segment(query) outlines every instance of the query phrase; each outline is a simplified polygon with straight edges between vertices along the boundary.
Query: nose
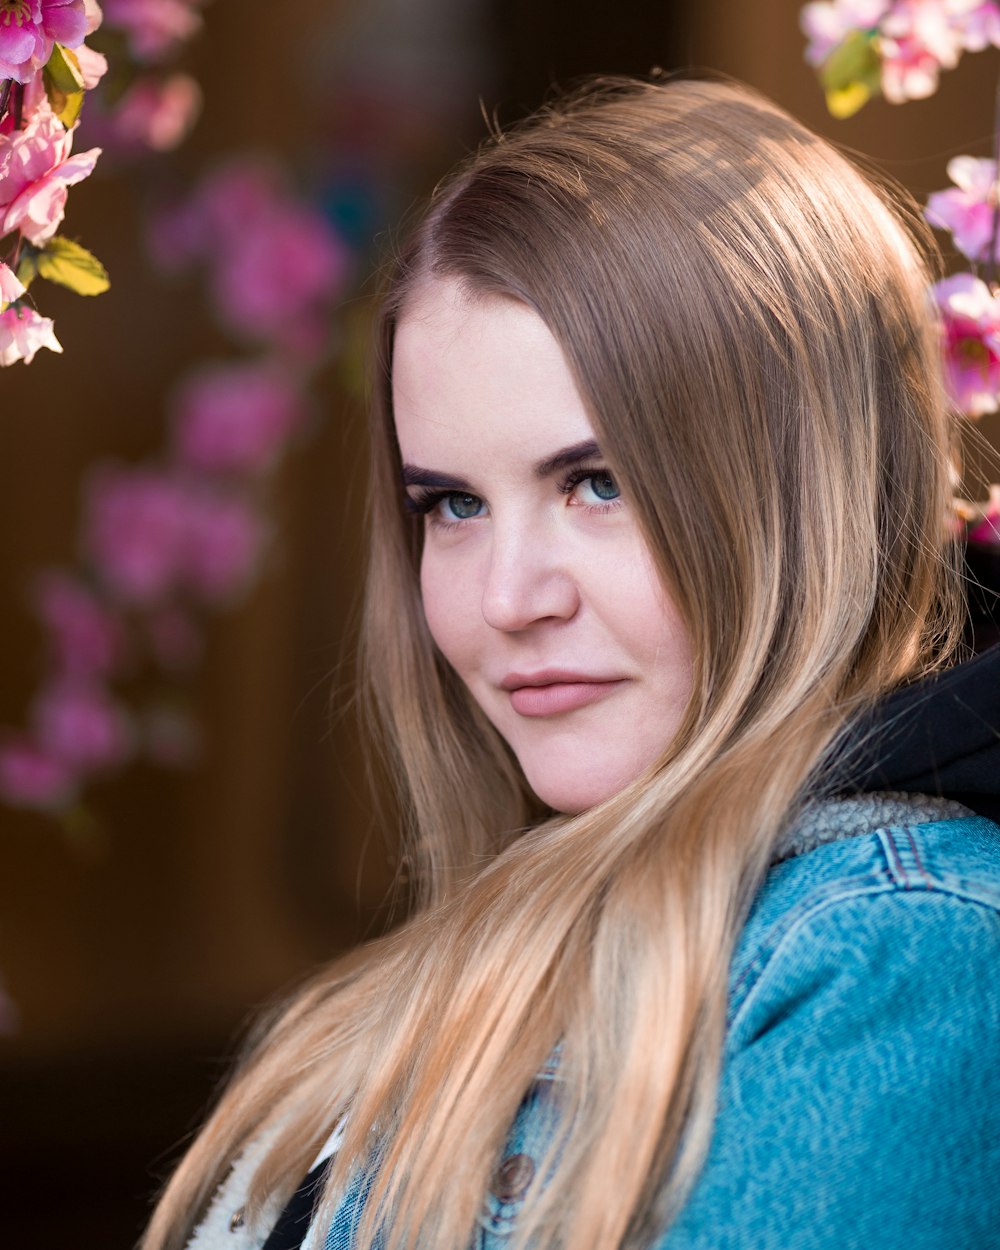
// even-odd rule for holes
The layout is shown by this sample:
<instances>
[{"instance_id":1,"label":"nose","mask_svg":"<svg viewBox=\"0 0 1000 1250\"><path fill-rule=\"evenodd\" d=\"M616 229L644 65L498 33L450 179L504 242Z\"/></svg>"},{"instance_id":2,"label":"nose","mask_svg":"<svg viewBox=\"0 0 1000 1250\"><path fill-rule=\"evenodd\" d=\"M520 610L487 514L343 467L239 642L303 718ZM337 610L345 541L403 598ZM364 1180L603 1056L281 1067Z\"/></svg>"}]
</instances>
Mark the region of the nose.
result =
<instances>
[{"instance_id":1,"label":"nose","mask_svg":"<svg viewBox=\"0 0 1000 1250\"><path fill-rule=\"evenodd\" d=\"M517 632L542 621L570 620L580 607L580 588L569 558L553 535L520 528L501 529L495 524L488 568L482 596L482 613L487 625L504 632Z\"/></svg>"}]
</instances>

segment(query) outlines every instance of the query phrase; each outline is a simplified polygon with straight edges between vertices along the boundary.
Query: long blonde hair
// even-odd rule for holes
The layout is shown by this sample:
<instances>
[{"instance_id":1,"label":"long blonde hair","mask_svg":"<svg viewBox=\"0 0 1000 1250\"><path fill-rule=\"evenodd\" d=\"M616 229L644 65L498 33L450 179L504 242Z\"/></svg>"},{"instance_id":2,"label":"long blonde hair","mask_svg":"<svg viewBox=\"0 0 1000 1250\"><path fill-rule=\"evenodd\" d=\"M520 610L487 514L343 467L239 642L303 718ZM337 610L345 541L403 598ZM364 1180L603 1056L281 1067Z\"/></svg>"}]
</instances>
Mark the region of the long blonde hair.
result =
<instances>
[{"instance_id":1,"label":"long blonde hair","mask_svg":"<svg viewBox=\"0 0 1000 1250\"><path fill-rule=\"evenodd\" d=\"M513 1244L593 1250L643 1245L670 1221L698 1173L712 1129L731 951L779 837L803 801L823 789L824 767L851 717L886 690L953 659L961 621L957 573L945 526L953 448L927 291L932 244L925 229L825 142L750 90L727 82L602 80L489 142L437 191L427 214L392 269L381 306L372 431L371 551L362 652L371 707L397 773L417 890L410 920L322 973L269 1030L237 1074L165 1192L143 1248L178 1248L236 1155L269 1128L277 1136L253 1184L257 1200L290 1194L337 1117L350 1111L328 1187L329 1210L355 1170L378 1159L358 1246L371 1247L380 1222L389 1245L465 1250L519 1101L557 1041L559 1128L529 1190ZM389 391L393 330L415 285L430 276L456 276L473 292L514 296L538 312L562 347L616 479L621 483L693 642L694 690L682 724L655 767L606 802L573 817L545 812L528 790L510 751L435 650L422 615L418 584L421 532L403 508Z\"/></svg>"}]
</instances>

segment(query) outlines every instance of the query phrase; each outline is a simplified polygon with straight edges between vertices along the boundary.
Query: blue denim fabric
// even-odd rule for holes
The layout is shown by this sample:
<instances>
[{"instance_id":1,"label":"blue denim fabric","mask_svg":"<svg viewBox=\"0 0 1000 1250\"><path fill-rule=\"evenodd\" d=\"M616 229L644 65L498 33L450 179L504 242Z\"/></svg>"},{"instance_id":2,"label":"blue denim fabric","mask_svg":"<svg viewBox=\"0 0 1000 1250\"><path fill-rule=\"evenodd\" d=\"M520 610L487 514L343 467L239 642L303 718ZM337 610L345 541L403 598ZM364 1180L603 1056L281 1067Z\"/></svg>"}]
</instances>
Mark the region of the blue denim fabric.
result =
<instances>
[{"instance_id":1,"label":"blue denim fabric","mask_svg":"<svg viewBox=\"0 0 1000 1250\"><path fill-rule=\"evenodd\" d=\"M1000 826L974 816L887 828L829 843L774 866L757 897L731 967L729 1017L714 1136L705 1167L678 1219L650 1250L1000 1250ZM541 1073L520 1108L504 1154L515 1182L527 1175L551 1138L551 1069ZM503 1250L522 1203L513 1184L507 1197L488 1194L471 1250ZM326 1239L326 1250L351 1250L354 1221L347 1200Z\"/></svg>"}]
</instances>

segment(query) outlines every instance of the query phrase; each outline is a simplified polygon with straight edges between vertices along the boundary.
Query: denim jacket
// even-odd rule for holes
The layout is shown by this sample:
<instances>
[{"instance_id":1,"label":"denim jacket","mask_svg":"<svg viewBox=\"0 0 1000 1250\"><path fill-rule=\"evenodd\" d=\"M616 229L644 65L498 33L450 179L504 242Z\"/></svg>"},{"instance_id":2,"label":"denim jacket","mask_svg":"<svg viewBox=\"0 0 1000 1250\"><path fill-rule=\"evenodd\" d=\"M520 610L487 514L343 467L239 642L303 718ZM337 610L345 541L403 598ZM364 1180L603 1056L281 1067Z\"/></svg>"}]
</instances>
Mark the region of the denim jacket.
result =
<instances>
[{"instance_id":1,"label":"denim jacket","mask_svg":"<svg viewBox=\"0 0 1000 1250\"><path fill-rule=\"evenodd\" d=\"M650 1250L997 1250L1000 1246L1000 826L967 812L944 818L916 796L898 803L893 824L878 821L884 800L872 795L814 810L811 829L799 826L757 897L731 965L728 1023L714 1135L704 1170L676 1221ZM554 1059L539 1075L520 1106L469 1250L504 1250L556 1119L558 1064ZM325 1250L351 1250L364 1195L361 1182L344 1199L325 1237Z\"/></svg>"},{"instance_id":2,"label":"denim jacket","mask_svg":"<svg viewBox=\"0 0 1000 1250\"><path fill-rule=\"evenodd\" d=\"M758 894L731 962L727 1030L713 1140L701 1175L674 1224L650 1245L650 1250L1000 1250L1000 826L947 800L870 794L814 805L790 833ZM471 1250L505 1250L558 1117L558 1054L537 1075L518 1111L478 1220ZM191 1250L283 1250L302 1244L311 1204L290 1228L290 1204L275 1228L245 1228L233 1215L264 1143L257 1143L231 1172L190 1244ZM343 1198L329 1226L308 1228L307 1250L352 1250L367 1186L360 1175ZM306 1183L295 1199L311 1198Z\"/></svg>"}]
</instances>

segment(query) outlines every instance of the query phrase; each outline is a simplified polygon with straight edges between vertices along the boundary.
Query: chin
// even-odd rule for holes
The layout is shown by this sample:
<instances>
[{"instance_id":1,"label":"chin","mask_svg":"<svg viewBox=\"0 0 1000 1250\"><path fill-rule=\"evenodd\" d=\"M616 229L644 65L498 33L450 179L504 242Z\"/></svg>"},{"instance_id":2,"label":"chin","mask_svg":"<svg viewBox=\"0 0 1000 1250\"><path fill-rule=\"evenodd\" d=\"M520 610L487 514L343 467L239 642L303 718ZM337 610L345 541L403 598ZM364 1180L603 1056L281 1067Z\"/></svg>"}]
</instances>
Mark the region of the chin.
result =
<instances>
[{"instance_id":1,"label":"chin","mask_svg":"<svg viewBox=\"0 0 1000 1250\"><path fill-rule=\"evenodd\" d=\"M624 788L632 777L604 776L582 767L579 771L568 772L564 770L524 770L529 785L536 796L549 807L556 811L569 815L577 815L605 801Z\"/></svg>"}]
</instances>

